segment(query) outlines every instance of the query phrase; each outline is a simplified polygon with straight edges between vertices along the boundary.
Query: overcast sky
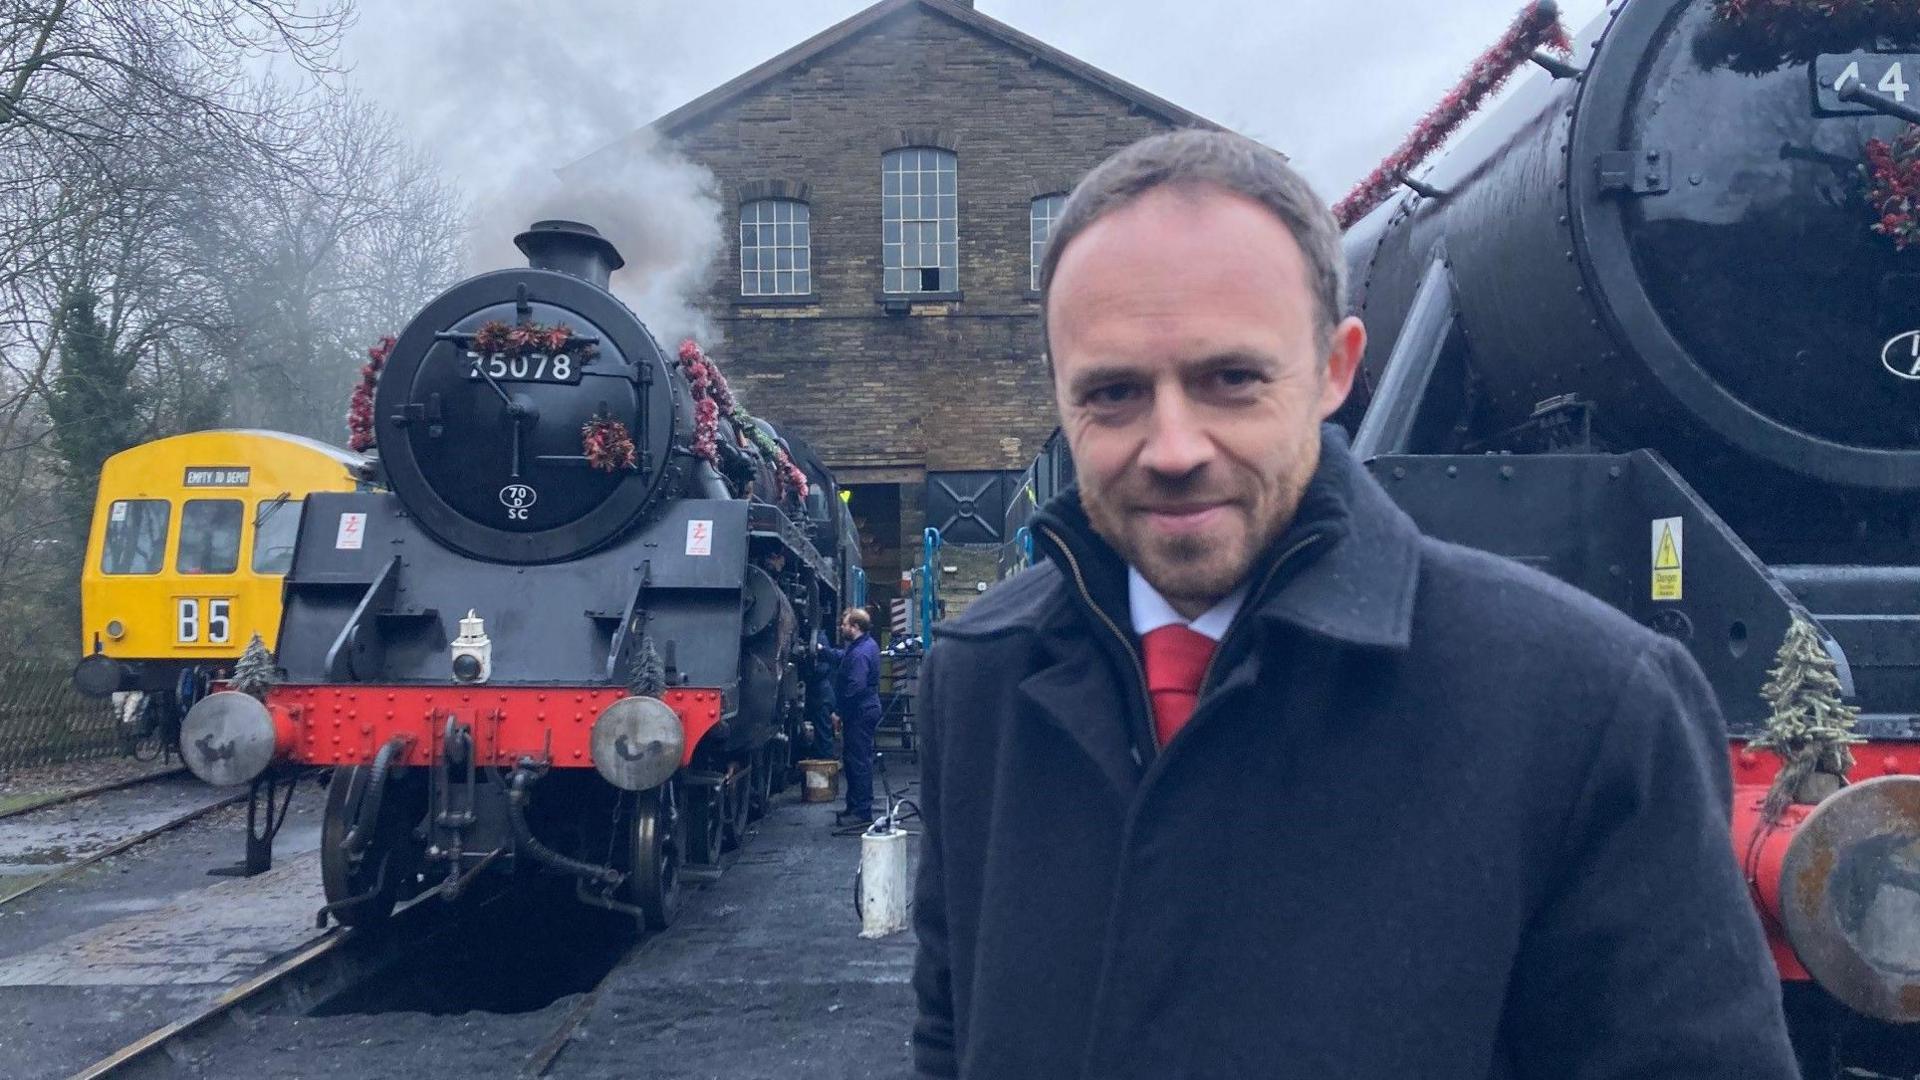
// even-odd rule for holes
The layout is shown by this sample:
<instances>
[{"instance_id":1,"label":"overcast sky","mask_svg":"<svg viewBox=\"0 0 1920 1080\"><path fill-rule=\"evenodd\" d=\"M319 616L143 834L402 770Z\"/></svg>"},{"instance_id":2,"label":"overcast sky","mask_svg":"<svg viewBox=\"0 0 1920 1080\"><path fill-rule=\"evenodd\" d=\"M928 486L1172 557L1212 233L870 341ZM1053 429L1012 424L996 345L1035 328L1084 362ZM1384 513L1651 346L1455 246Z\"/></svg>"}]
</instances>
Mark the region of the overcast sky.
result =
<instances>
[{"instance_id":1,"label":"overcast sky","mask_svg":"<svg viewBox=\"0 0 1920 1080\"><path fill-rule=\"evenodd\" d=\"M860 0L366 0L341 57L356 67L349 82L396 113L419 141L431 147L470 191L484 189L504 154L522 149L566 161L565 144L599 145L764 61L867 6ZM1330 203L1387 152L1519 11L1519 0L982 0L979 10L1160 96L1289 153ZM1561 0L1567 23L1576 32L1603 9L1603 0Z\"/></svg>"},{"instance_id":2,"label":"overcast sky","mask_svg":"<svg viewBox=\"0 0 1920 1080\"><path fill-rule=\"evenodd\" d=\"M468 201L467 272L520 264L510 238L532 220L560 216L595 224L628 259L611 286L666 341L689 335L717 345L721 335L695 302L721 253L727 217L710 176L691 164L641 149L562 182L554 172L863 9L861 0L362 0L359 19L342 44L345 84L393 112L416 142L437 158ZM1522 10L1520 0L981 0L979 10L1144 89L1288 153L1330 204L1388 153ZM1577 34L1606 0L1561 0L1568 27Z\"/></svg>"}]
</instances>

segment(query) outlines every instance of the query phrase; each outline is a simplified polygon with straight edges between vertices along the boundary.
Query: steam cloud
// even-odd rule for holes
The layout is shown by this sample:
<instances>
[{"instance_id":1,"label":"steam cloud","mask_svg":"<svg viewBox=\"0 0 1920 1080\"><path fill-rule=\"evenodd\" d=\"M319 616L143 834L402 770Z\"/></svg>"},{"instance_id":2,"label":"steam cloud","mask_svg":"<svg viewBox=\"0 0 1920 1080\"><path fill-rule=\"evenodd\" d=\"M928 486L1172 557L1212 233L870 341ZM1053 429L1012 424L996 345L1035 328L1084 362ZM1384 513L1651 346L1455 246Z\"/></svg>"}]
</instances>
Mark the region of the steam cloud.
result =
<instances>
[{"instance_id":1,"label":"steam cloud","mask_svg":"<svg viewBox=\"0 0 1920 1080\"><path fill-rule=\"evenodd\" d=\"M465 271L473 273L525 264L511 238L537 219L564 218L591 224L617 246L627 265L612 276L612 290L640 315L667 348L686 335L711 343L715 331L694 307L721 249L723 222L717 181L704 169L636 130L677 101L676 92L653 84L659 69L647 59L665 37L684 36L684 28L630 0L569 0L560 19L512 4L430 1L365 7L353 38L357 75L396 109L415 140L444 165L469 202ZM571 168L592 154L591 164Z\"/></svg>"},{"instance_id":2,"label":"steam cloud","mask_svg":"<svg viewBox=\"0 0 1920 1080\"><path fill-rule=\"evenodd\" d=\"M512 237L536 219L559 218L589 223L614 244L626 262L611 278L612 290L644 320L668 350L688 335L714 345L715 330L694 306L693 299L704 287L721 247L722 216L717 181L703 168L661 145L647 132L600 151L560 176L542 164L531 164L506 177L502 188L475 202L466 268L471 272L524 264L524 256L512 245Z\"/></svg>"}]
</instances>

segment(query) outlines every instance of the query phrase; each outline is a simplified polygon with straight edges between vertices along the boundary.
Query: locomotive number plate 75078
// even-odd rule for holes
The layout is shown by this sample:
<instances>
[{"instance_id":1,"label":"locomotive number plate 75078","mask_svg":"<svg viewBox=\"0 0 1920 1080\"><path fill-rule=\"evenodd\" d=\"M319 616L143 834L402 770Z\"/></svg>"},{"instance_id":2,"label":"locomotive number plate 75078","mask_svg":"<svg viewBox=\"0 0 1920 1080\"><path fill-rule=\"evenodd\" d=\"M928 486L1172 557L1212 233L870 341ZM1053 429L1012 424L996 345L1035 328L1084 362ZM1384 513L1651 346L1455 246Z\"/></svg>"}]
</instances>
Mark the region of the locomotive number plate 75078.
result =
<instances>
[{"instance_id":1,"label":"locomotive number plate 75078","mask_svg":"<svg viewBox=\"0 0 1920 1080\"><path fill-rule=\"evenodd\" d=\"M1840 99L1839 91L1852 82L1859 81L1866 89L1875 91L1900 103L1920 107L1920 55L1893 53L1851 53L1847 54L1823 54L1816 57L1813 67L1816 112L1823 115L1847 115L1872 113L1872 108Z\"/></svg>"},{"instance_id":2,"label":"locomotive number plate 75078","mask_svg":"<svg viewBox=\"0 0 1920 1080\"><path fill-rule=\"evenodd\" d=\"M535 382L577 384L581 378L582 358L568 352L548 353L534 352L509 354L505 353L483 354L470 350L464 354L468 366L467 379L478 382L485 376L497 381Z\"/></svg>"}]
</instances>

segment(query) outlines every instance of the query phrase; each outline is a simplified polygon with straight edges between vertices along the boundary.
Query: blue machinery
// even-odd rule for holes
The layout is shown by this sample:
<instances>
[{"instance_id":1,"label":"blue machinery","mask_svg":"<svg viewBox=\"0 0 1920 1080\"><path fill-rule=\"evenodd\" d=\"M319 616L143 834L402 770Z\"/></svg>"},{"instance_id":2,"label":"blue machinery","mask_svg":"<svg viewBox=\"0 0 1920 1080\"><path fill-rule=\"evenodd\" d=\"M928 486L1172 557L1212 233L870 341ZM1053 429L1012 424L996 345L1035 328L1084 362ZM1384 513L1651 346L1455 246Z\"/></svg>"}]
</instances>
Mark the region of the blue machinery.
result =
<instances>
[{"instance_id":1,"label":"blue machinery","mask_svg":"<svg viewBox=\"0 0 1920 1080\"><path fill-rule=\"evenodd\" d=\"M923 533L923 559L919 576L919 633L924 643L930 645L930 629L938 617L938 584L940 579L937 557L942 544L940 530L929 526Z\"/></svg>"}]
</instances>

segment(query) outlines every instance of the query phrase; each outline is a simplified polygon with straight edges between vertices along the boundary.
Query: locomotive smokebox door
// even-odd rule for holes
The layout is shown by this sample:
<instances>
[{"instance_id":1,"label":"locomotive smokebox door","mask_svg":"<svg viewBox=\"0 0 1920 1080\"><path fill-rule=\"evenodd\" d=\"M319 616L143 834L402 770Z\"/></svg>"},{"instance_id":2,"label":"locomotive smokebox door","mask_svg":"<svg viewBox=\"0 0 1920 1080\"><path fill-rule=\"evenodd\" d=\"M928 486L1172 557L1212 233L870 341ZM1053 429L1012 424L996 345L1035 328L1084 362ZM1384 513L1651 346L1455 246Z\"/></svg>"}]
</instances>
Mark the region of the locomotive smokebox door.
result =
<instances>
[{"instance_id":1,"label":"locomotive smokebox door","mask_svg":"<svg viewBox=\"0 0 1920 1080\"><path fill-rule=\"evenodd\" d=\"M682 488L686 470L673 448L688 443L689 409L678 399L667 356L638 319L603 287L622 261L612 245L586 225L542 221L517 238L533 268L484 274L461 283L431 302L400 334L379 379L374 409L385 466L393 489L432 536L467 555L494 562L533 564L568 560L606 546Z\"/></svg>"}]
</instances>

